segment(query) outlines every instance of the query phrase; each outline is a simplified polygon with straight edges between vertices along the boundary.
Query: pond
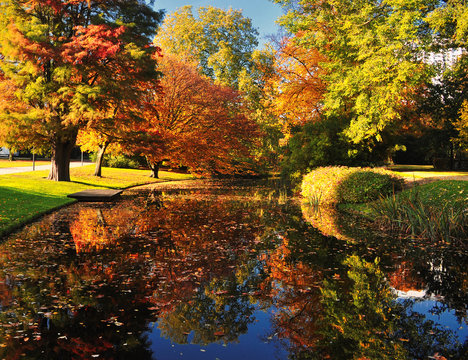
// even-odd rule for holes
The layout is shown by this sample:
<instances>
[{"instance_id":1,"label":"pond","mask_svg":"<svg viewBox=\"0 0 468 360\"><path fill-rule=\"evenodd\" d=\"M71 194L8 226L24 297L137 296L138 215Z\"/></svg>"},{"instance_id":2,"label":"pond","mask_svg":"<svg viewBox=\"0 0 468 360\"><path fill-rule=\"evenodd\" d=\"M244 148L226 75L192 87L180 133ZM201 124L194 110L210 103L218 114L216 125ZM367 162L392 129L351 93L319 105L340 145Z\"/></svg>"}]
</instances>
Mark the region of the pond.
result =
<instances>
[{"instance_id":1,"label":"pond","mask_svg":"<svg viewBox=\"0 0 468 360\"><path fill-rule=\"evenodd\" d=\"M360 220L326 209L309 209L269 183L196 181L182 189L162 189L142 188L124 192L122 198L112 203L78 203L47 216L0 243L0 359L307 359L464 359L467 354L468 253L465 244L436 244L390 236L371 229Z\"/></svg>"}]
</instances>

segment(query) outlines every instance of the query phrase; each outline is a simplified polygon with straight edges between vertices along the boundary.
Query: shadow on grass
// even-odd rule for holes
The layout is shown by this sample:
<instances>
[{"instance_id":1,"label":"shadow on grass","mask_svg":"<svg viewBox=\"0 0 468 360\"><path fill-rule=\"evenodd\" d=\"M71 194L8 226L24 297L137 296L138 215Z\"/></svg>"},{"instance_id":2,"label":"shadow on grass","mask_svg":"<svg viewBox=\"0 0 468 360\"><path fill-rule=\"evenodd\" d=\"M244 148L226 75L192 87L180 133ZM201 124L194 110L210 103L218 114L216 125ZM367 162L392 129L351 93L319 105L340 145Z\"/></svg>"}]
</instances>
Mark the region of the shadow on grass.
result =
<instances>
[{"instance_id":1,"label":"shadow on grass","mask_svg":"<svg viewBox=\"0 0 468 360\"><path fill-rule=\"evenodd\" d=\"M73 181L73 179L70 183L83 185L88 186L93 188L112 189L118 189L125 188L133 186L134 185L128 186L123 186L125 187L117 186L101 185L90 182L78 181Z\"/></svg>"}]
</instances>

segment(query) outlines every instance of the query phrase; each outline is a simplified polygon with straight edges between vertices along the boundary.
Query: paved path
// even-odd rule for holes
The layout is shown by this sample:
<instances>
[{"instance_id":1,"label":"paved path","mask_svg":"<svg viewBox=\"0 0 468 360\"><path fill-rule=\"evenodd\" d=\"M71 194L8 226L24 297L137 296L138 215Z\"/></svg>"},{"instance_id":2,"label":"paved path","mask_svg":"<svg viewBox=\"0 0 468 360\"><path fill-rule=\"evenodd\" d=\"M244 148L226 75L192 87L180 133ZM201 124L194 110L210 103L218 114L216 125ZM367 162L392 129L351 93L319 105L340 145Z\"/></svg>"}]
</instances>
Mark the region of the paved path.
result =
<instances>
[{"instance_id":1,"label":"paved path","mask_svg":"<svg viewBox=\"0 0 468 360\"><path fill-rule=\"evenodd\" d=\"M32 171L32 166L29 166L25 167L18 167L0 168L0 175L4 175L11 174L15 173L28 172ZM46 165L37 165L35 166L35 170L48 170L52 169L50 164ZM82 166L81 160L77 162L72 162L70 163L70 167L78 167ZM85 161L84 165L89 165L90 163Z\"/></svg>"}]
</instances>

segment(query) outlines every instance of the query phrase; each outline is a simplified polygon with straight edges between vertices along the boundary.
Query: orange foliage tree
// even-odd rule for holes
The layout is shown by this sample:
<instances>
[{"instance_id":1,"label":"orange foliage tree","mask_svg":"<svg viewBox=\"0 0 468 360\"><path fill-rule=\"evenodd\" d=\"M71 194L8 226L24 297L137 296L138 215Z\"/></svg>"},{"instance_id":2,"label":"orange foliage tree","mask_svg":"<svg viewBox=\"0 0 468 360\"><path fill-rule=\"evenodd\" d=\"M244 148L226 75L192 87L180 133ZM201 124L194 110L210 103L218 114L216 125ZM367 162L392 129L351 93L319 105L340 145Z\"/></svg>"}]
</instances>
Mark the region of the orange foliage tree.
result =
<instances>
[{"instance_id":1,"label":"orange foliage tree","mask_svg":"<svg viewBox=\"0 0 468 360\"><path fill-rule=\"evenodd\" d=\"M49 179L60 181L70 181L69 166L71 152L75 144L78 131L94 121L113 120L108 115L103 119L101 114L115 111L116 105L131 97L130 84L156 76L154 52L158 49L151 45L150 38L154 35L161 16L142 0L121 1L117 0L50 0L46 1L32 0L14 0L0 3L0 74L14 85L14 101L8 101L11 97L11 91L0 91L0 98L6 98L8 106L0 108L0 127L8 129L5 141L21 146L25 143L29 149L43 148L52 151L52 168Z\"/></svg>"},{"instance_id":2,"label":"orange foliage tree","mask_svg":"<svg viewBox=\"0 0 468 360\"><path fill-rule=\"evenodd\" d=\"M281 41L276 57L275 74L271 78L268 85L269 98L274 113L283 120L283 131L288 138L291 127L298 125L303 125L308 122L320 120L321 102L326 86L322 78L325 72L320 65L326 58L315 49L308 49L297 45L295 41L299 38L286 38Z\"/></svg>"},{"instance_id":3,"label":"orange foliage tree","mask_svg":"<svg viewBox=\"0 0 468 360\"><path fill-rule=\"evenodd\" d=\"M163 161L168 160L188 166L195 173L233 173L237 171L251 171L248 161L252 144L258 139L260 134L256 123L247 116L240 94L229 87L215 84L211 79L200 74L195 63L166 53L161 60L158 69L164 74L159 84L155 83L146 91L145 107L143 107L145 122L135 124L133 137L125 146L134 153L146 156L153 172L153 177L158 177L158 170Z\"/></svg>"}]
</instances>

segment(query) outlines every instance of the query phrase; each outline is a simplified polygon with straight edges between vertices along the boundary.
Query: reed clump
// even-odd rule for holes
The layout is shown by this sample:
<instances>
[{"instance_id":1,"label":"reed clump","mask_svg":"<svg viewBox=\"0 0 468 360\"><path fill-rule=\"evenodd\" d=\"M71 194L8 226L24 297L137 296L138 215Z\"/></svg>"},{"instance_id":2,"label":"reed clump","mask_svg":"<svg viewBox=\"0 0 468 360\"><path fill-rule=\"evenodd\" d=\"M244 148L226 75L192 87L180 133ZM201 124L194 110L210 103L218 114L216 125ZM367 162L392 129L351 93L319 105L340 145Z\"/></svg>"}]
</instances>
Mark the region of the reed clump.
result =
<instances>
[{"instance_id":1,"label":"reed clump","mask_svg":"<svg viewBox=\"0 0 468 360\"><path fill-rule=\"evenodd\" d=\"M417 187L408 191L381 199L371 204L371 210L377 221L385 227L397 230L412 237L424 238L435 241L452 242L459 242L465 246L468 238L468 210L466 206L466 202L457 202L453 203L449 202L436 204L426 202L420 191Z\"/></svg>"}]
</instances>

